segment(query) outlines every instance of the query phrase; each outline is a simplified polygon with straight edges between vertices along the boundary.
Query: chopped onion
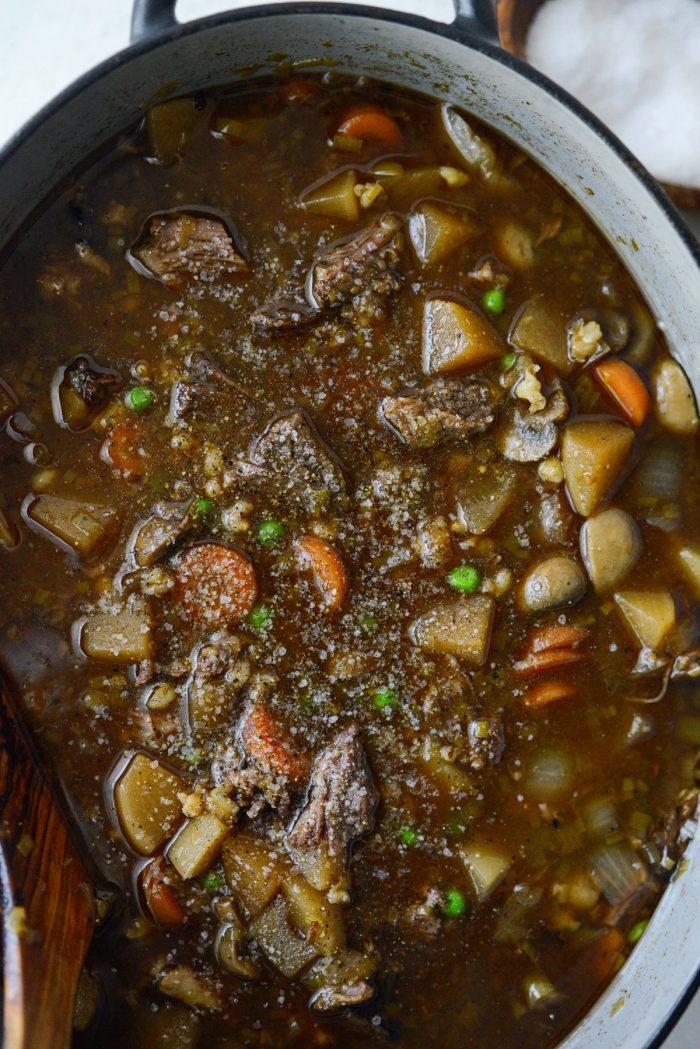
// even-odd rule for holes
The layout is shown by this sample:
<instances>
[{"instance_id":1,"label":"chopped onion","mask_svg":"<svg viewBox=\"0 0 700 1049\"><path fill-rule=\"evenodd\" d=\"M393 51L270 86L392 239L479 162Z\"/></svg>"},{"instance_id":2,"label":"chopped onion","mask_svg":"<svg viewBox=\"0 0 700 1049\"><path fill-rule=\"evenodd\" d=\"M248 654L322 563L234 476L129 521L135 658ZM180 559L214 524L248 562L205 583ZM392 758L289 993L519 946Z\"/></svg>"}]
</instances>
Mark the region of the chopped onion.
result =
<instances>
[{"instance_id":1,"label":"chopped onion","mask_svg":"<svg viewBox=\"0 0 700 1049\"><path fill-rule=\"evenodd\" d=\"M591 871L593 879L611 904L617 904L631 896L647 879L647 870L645 864L629 845L621 843L595 849L591 855Z\"/></svg>"},{"instance_id":2,"label":"chopped onion","mask_svg":"<svg viewBox=\"0 0 700 1049\"><path fill-rule=\"evenodd\" d=\"M538 801L550 801L558 799L572 791L574 783L575 767L571 755L564 751L551 749L543 749L536 753L530 760L523 782L523 789L529 796Z\"/></svg>"},{"instance_id":3,"label":"chopped onion","mask_svg":"<svg viewBox=\"0 0 700 1049\"><path fill-rule=\"evenodd\" d=\"M656 731L656 721L652 714L644 712L642 713L635 713L632 718L624 740L626 746L633 746L646 741L652 738Z\"/></svg>"},{"instance_id":4,"label":"chopped onion","mask_svg":"<svg viewBox=\"0 0 700 1049\"><path fill-rule=\"evenodd\" d=\"M651 524L666 531L670 531L677 527L680 515L679 502L683 488L686 458L678 442L663 437L650 443L634 475L633 483L641 515Z\"/></svg>"},{"instance_id":5,"label":"chopped onion","mask_svg":"<svg viewBox=\"0 0 700 1049\"><path fill-rule=\"evenodd\" d=\"M595 796L587 800L582 807L581 815L588 833L594 837L604 837L617 829L618 825L615 806L613 799L609 794Z\"/></svg>"},{"instance_id":6,"label":"chopped onion","mask_svg":"<svg viewBox=\"0 0 700 1049\"><path fill-rule=\"evenodd\" d=\"M543 1003L544 1000L557 993L554 986L548 978L542 974L538 974L527 979L524 984L525 994L529 1007L533 1007Z\"/></svg>"},{"instance_id":7,"label":"chopped onion","mask_svg":"<svg viewBox=\"0 0 700 1049\"><path fill-rule=\"evenodd\" d=\"M508 898L500 909L494 935L495 943L516 943L526 938L532 924L532 912L541 901L543 893L540 888L534 888L522 883L516 885Z\"/></svg>"}]
</instances>

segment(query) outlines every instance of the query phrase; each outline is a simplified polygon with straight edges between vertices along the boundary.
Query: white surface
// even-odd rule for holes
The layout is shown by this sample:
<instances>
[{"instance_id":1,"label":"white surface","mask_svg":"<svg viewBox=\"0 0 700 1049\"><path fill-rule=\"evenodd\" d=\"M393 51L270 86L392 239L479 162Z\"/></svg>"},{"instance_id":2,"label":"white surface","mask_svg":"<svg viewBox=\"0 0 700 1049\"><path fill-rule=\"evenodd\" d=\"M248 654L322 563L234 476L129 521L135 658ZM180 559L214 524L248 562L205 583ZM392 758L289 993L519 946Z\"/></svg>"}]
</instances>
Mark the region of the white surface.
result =
<instances>
[{"instance_id":1,"label":"white surface","mask_svg":"<svg viewBox=\"0 0 700 1049\"><path fill-rule=\"evenodd\" d=\"M6 0L0 7L0 62L5 90L0 93L0 144L40 107L78 75L128 43L131 0L28 0L24 5ZM699 1049L700 999L699 995L663 1049ZM384 6L449 20L452 8L451 0L388 0ZM228 7L244 6L240 3L218 3L214 0L183 0L178 9L181 17L192 17Z\"/></svg>"}]
</instances>

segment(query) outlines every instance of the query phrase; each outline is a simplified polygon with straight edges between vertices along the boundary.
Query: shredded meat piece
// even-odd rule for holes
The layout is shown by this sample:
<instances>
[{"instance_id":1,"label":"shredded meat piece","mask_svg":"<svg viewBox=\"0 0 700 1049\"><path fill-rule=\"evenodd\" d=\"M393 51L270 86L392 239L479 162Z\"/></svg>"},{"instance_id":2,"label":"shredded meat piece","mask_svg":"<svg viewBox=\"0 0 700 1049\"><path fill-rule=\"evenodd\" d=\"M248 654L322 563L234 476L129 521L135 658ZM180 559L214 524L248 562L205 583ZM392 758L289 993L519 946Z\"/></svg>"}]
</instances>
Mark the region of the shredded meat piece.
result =
<instances>
[{"instance_id":1,"label":"shredded meat piece","mask_svg":"<svg viewBox=\"0 0 700 1049\"><path fill-rule=\"evenodd\" d=\"M370 291L374 294L384 296L399 290L401 281L394 268L398 263L403 246L403 238L400 234L403 223L399 215L389 212L378 217L374 223L320 255L312 268L309 283L310 298L320 309L342 305L361 293Z\"/></svg>"},{"instance_id":2,"label":"shredded meat piece","mask_svg":"<svg viewBox=\"0 0 700 1049\"><path fill-rule=\"evenodd\" d=\"M191 354L186 362L187 376L176 381L171 388L169 416L173 419L181 419L193 411L200 408L211 410L224 403L228 403L237 395L251 402L256 401L255 395L237 380L215 364L203 350L197 350Z\"/></svg>"},{"instance_id":3,"label":"shredded meat piece","mask_svg":"<svg viewBox=\"0 0 700 1049\"><path fill-rule=\"evenodd\" d=\"M322 750L315 760L311 775L308 799L288 834L288 840L292 846L316 845L326 838L330 855L341 855L352 841L371 829L378 797L366 753L359 739L360 727L354 724L339 733L329 745Z\"/></svg>"},{"instance_id":4,"label":"shredded meat piece","mask_svg":"<svg viewBox=\"0 0 700 1049\"><path fill-rule=\"evenodd\" d=\"M292 294L289 299L277 299L260 307L253 315L253 321L260 329L272 331L278 331L291 330L308 325L319 319L319 311L301 299L301 292L297 299Z\"/></svg>"},{"instance_id":5,"label":"shredded meat piece","mask_svg":"<svg viewBox=\"0 0 700 1049\"><path fill-rule=\"evenodd\" d=\"M308 419L300 411L292 411L274 419L251 447L246 458L239 462L237 469L239 476L252 479L259 478L275 485L280 494L314 511L324 509L333 498L344 500L346 492L345 478L339 462L317 433Z\"/></svg>"},{"instance_id":6,"label":"shredded meat piece","mask_svg":"<svg viewBox=\"0 0 700 1049\"><path fill-rule=\"evenodd\" d=\"M504 287L510 282L510 272L495 256L486 256L479 260L476 265L468 274L469 278L474 282L481 285Z\"/></svg>"},{"instance_id":7,"label":"shredded meat piece","mask_svg":"<svg viewBox=\"0 0 700 1049\"><path fill-rule=\"evenodd\" d=\"M116 371L100 367L93 359L86 355L81 355L65 368L65 379L89 409L96 409L102 407L107 401L113 392L119 389L123 383L121 375Z\"/></svg>"},{"instance_id":8,"label":"shredded meat piece","mask_svg":"<svg viewBox=\"0 0 700 1049\"><path fill-rule=\"evenodd\" d=\"M248 264L236 248L230 233L222 222L204 215L180 213L167 213L152 216L147 226L147 230L132 249L131 255L150 275L159 279L168 286L177 286L190 278L219 278L224 275L237 275L249 272Z\"/></svg>"},{"instance_id":9,"label":"shredded meat piece","mask_svg":"<svg viewBox=\"0 0 700 1049\"><path fill-rule=\"evenodd\" d=\"M492 424L494 419L494 398L492 390L485 384L474 379L458 380L446 379L437 381L422 389L407 391L401 395L384 397L379 405L380 418L390 426L411 449L432 448L445 441L469 437L473 433L482 432Z\"/></svg>"}]
</instances>

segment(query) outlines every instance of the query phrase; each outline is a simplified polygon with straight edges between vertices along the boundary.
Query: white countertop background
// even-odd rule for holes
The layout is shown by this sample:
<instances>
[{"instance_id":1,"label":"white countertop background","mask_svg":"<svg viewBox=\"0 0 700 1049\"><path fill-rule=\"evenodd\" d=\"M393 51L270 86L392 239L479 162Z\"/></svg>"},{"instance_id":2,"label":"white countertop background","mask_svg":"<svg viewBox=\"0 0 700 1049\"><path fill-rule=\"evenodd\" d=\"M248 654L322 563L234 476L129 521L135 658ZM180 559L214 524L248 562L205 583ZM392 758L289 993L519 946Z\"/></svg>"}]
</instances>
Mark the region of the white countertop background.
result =
<instances>
[{"instance_id":1,"label":"white countertop background","mask_svg":"<svg viewBox=\"0 0 700 1049\"><path fill-rule=\"evenodd\" d=\"M83 72L128 44L131 0L25 0L0 0L0 68L2 72L2 89L0 93L0 146L30 117L57 93ZM700 1049L700 992L666 1043L664 1049ZM453 6L450 0L386 0L382 6L447 21L452 17ZM178 15L183 20L245 5L235 0L179 0ZM700 233L700 220L692 223Z\"/></svg>"}]
</instances>

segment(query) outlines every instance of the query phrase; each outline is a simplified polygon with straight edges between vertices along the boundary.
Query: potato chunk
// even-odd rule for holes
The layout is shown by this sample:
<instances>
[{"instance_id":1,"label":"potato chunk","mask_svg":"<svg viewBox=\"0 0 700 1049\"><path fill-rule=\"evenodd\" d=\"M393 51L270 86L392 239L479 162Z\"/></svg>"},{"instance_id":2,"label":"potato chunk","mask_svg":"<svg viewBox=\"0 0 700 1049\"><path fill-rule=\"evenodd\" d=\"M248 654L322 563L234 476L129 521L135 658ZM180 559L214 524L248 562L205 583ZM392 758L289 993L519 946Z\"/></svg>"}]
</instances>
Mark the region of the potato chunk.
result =
<instances>
[{"instance_id":1,"label":"potato chunk","mask_svg":"<svg viewBox=\"0 0 700 1049\"><path fill-rule=\"evenodd\" d=\"M437 605L414 621L410 629L411 637L415 644L434 652L458 656L475 666L482 666L487 657L495 611L495 600L491 596L478 594L452 601L445 601Z\"/></svg>"},{"instance_id":2,"label":"potato chunk","mask_svg":"<svg viewBox=\"0 0 700 1049\"><path fill-rule=\"evenodd\" d=\"M131 757L115 784L113 793L115 808L121 830L129 845L136 851L144 855L152 855L171 833L180 815L181 810L177 795L186 788L184 781L157 759L139 751Z\"/></svg>"},{"instance_id":3,"label":"potato chunk","mask_svg":"<svg viewBox=\"0 0 700 1049\"><path fill-rule=\"evenodd\" d=\"M311 885L300 875L290 875L283 884L283 892L287 902L287 913L292 926L311 944L322 954L329 955L336 953L344 946L346 941L344 920L341 907L328 901L325 895Z\"/></svg>"},{"instance_id":4,"label":"potato chunk","mask_svg":"<svg viewBox=\"0 0 700 1049\"><path fill-rule=\"evenodd\" d=\"M146 128L150 149L153 155L161 164L168 166L181 156L201 116L200 111L196 108L194 98L181 98L162 103L149 109L146 116Z\"/></svg>"},{"instance_id":5,"label":"potato chunk","mask_svg":"<svg viewBox=\"0 0 700 1049\"><path fill-rule=\"evenodd\" d=\"M285 976L291 979L297 975L321 954L320 950L306 941L291 926L285 901L282 897L278 897L275 901L265 908L250 924L249 931L268 961Z\"/></svg>"},{"instance_id":6,"label":"potato chunk","mask_svg":"<svg viewBox=\"0 0 700 1049\"><path fill-rule=\"evenodd\" d=\"M616 421L604 419L588 419L569 424L564 430L561 443L561 462L568 491L575 510L583 516L589 516L599 509L620 481L634 438L634 433L628 426Z\"/></svg>"},{"instance_id":7,"label":"potato chunk","mask_svg":"<svg viewBox=\"0 0 700 1049\"><path fill-rule=\"evenodd\" d=\"M208 869L217 858L224 841L230 832L230 827L213 815L206 813L187 822L168 849L167 856L169 860L183 879L188 879L198 876Z\"/></svg>"},{"instance_id":8,"label":"potato chunk","mask_svg":"<svg viewBox=\"0 0 700 1049\"><path fill-rule=\"evenodd\" d=\"M113 508L47 494L42 494L25 502L24 511L28 519L42 527L51 539L69 547L80 555L89 554L116 522L116 512Z\"/></svg>"},{"instance_id":9,"label":"potato chunk","mask_svg":"<svg viewBox=\"0 0 700 1049\"><path fill-rule=\"evenodd\" d=\"M249 834L242 833L232 836L223 845L222 856L226 878L240 907L246 918L254 917L260 913L279 891L287 871L287 866L283 863L281 855L273 849L269 842L257 838Z\"/></svg>"},{"instance_id":10,"label":"potato chunk","mask_svg":"<svg viewBox=\"0 0 700 1049\"><path fill-rule=\"evenodd\" d=\"M667 357L656 364L651 375L656 417L659 424L672 432L683 435L691 435L697 432L700 423L692 389L685 373L678 363Z\"/></svg>"},{"instance_id":11,"label":"potato chunk","mask_svg":"<svg viewBox=\"0 0 700 1049\"><path fill-rule=\"evenodd\" d=\"M430 299L425 303L423 321L423 370L429 374L440 374L463 368L473 368L490 360L499 358L503 352L501 337L482 315L474 309L453 301L438 299Z\"/></svg>"},{"instance_id":12,"label":"potato chunk","mask_svg":"<svg viewBox=\"0 0 700 1049\"><path fill-rule=\"evenodd\" d=\"M580 540L582 557L591 580L597 592L604 592L621 582L638 561L642 551L642 541L639 529L633 518L623 510L616 508L609 508L589 518L582 526Z\"/></svg>"},{"instance_id":13,"label":"potato chunk","mask_svg":"<svg viewBox=\"0 0 700 1049\"><path fill-rule=\"evenodd\" d=\"M505 850L497 846L489 845L470 844L459 847L459 855L466 867L476 895L479 902L484 902L498 886L511 866L512 860Z\"/></svg>"},{"instance_id":14,"label":"potato chunk","mask_svg":"<svg viewBox=\"0 0 700 1049\"><path fill-rule=\"evenodd\" d=\"M509 335L509 342L540 362L554 368L557 372L566 373L571 366L568 353L566 325L552 310L540 296L527 301L516 317Z\"/></svg>"},{"instance_id":15,"label":"potato chunk","mask_svg":"<svg viewBox=\"0 0 700 1049\"><path fill-rule=\"evenodd\" d=\"M460 208L459 212L450 210L433 202L427 201L416 206L409 217L408 226L410 239L417 259L421 266L430 266L444 259L474 236L477 231L476 225L469 212Z\"/></svg>"},{"instance_id":16,"label":"potato chunk","mask_svg":"<svg viewBox=\"0 0 700 1049\"><path fill-rule=\"evenodd\" d=\"M462 480L456 484L454 492L457 518L460 525L463 529L474 534L481 535L487 532L495 525L510 503L515 495L517 475L515 469L504 462L494 462L489 464L485 473L479 473L477 469L470 469Z\"/></svg>"},{"instance_id":17,"label":"potato chunk","mask_svg":"<svg viewBox=\"0 0 700 1049\"><path fill-rule=\"evenodd\" d=\"M688 545L681 547L678 551L678 556L681 567L688 581L691 585L695 593L695 596L700 598L700 549Z\"/></svg>"},{"instance_id":18,"label":"potato chunk","mask_svg":"<svg viewBox=\"0 0 700 1049\"><path fill-rule=\"evenodd\" d=\"M301 197L300 204L306 211L319 215L351 222L357 222L360 214L358 198L355 192L356 178L354 170L345 170L314 186Z\"/></svg>"},{"instance_id":19,"label":"potato chunk","mask_svg":"<svg viewBox=\"0 0 700 1049\"><path fill-rule=\"evenodd\" d=\"M655 651L659 648L668 634L675 624L676 616L675 603L670 593L664 590L642 591L633 591L629 590L616 593L613 597L628 628L641 645Z\"/></svg>"},{"instance_id":20,"label":"potato chunk","mask_svg":"<svg viewBox=\"0 0 700 1049\"><path fill-rule=\"evenodd\" d=\"M83 625L80 635L80 646L85 655L98 661L117 664L141 662L152 655L152 643L151 628L145 616L124 611L117 613L100 613L90 616Z\"/></svg>"}]
</instances>

